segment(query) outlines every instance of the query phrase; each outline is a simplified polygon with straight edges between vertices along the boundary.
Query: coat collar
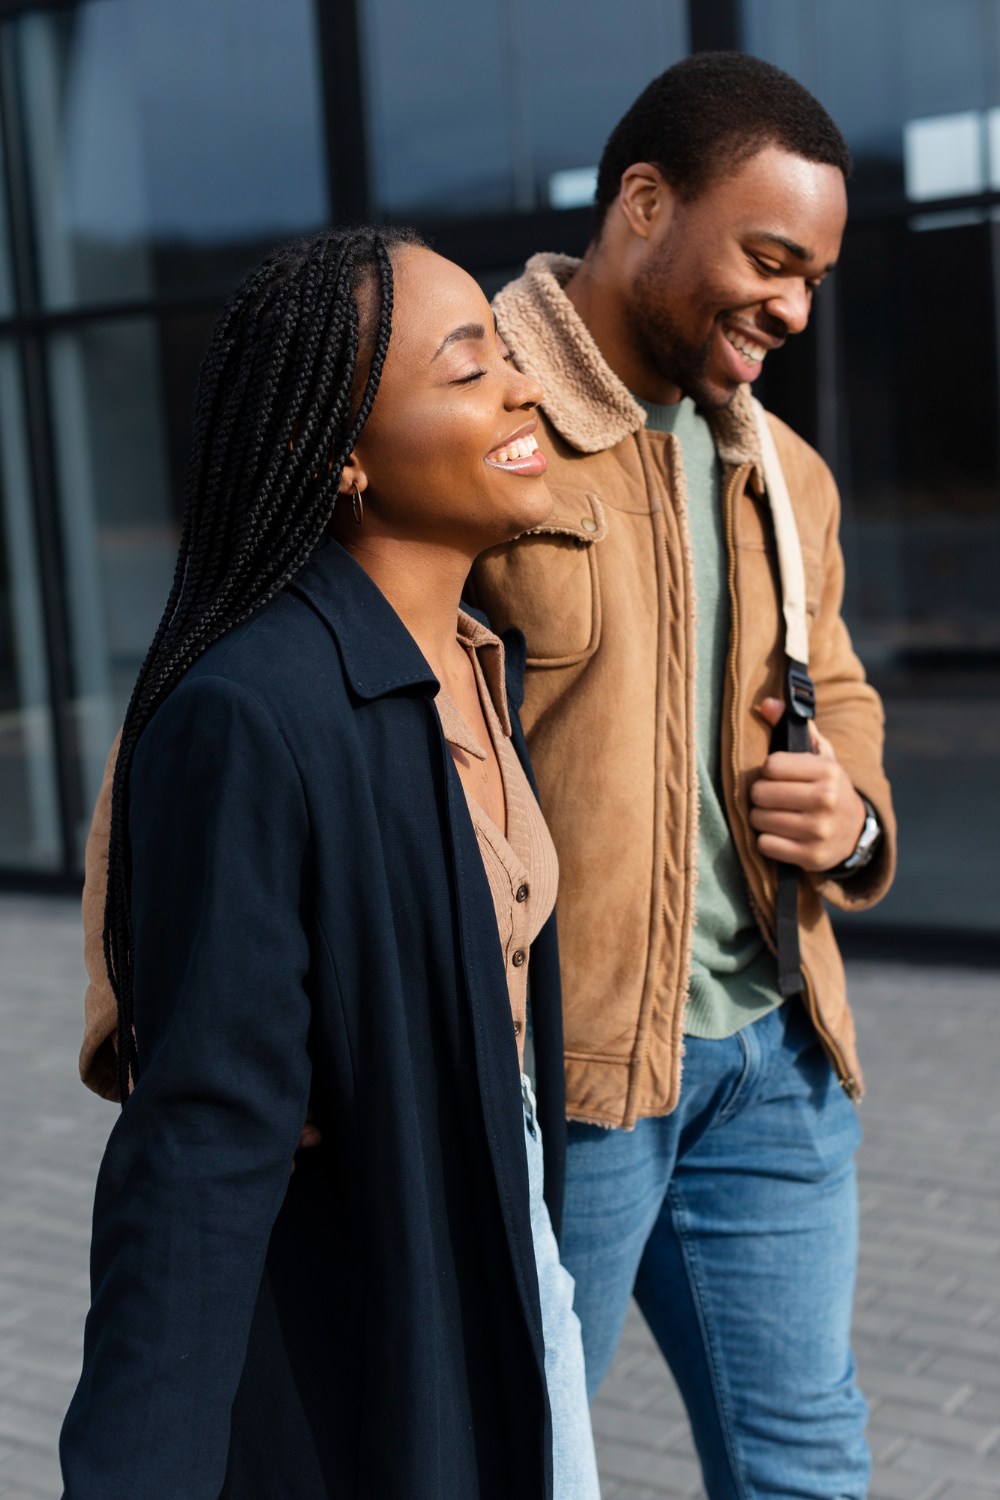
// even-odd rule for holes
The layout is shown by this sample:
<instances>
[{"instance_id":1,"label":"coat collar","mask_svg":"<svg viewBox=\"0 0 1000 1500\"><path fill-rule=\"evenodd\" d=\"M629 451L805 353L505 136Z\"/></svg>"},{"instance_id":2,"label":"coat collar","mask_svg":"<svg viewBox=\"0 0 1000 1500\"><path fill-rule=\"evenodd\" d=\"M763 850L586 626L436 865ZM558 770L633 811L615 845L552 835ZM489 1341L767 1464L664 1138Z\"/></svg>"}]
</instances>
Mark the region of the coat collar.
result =
<instances>
[{"instance_id":1,"label":"coat collar","mask_svg":"<svg viewBox=\"0 0 1000 1500\"><path fill-rule=\"evenodd\" d=\"M329 537L323 537L289 587L307 601L326 622L338 642L346 677L355 693L363 699L374 699L402 689L421 687L432 697L440 686L415 641L381 591L341 545Z\"/></svg>"},{"instance_id":2,"label":"coat collar","mask_svg":"<svg viewBox=\"0 0 1000 1500\"><path fill-rule=\"evenodd\" d=\"M513 352L519 368L539 381L545 391L542 409L562 438L572 447L587 454L607 450L645 426L646 414L608 365L563 288L581 261L567 255L537 254L528 260L523 275L499 291L493 303L502 336ZM753 462L762 478L762 463L748 385L740 386L730 406L711 413L710 420L721 460L731 466Z\"/></svg>"}]
</instances>

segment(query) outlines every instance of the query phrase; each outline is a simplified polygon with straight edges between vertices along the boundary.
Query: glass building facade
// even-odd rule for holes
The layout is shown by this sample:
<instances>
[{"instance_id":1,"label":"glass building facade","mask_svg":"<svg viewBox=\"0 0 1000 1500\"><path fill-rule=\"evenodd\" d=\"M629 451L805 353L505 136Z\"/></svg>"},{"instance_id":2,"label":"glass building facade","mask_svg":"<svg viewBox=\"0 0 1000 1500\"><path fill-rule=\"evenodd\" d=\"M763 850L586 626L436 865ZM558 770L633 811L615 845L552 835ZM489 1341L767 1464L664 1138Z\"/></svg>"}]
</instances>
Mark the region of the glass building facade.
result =
<instances>
[{"instance_id":1,"label":"glass building facade","mask_svg":"<svg viewBox=\"0 0 1000 1500\"><path fill-rule=\"evenodd\" d=\"M73 881L105 757L169 587L182 501L194 380L214 314L234 281L274 243L343 217L409 220L494 290L536 249L583 251L595 168L606 134L649 79L694 48L738 45L794 73L831 109L855 153L850 222L840 266L819 296L811 329L768 363L760 394L831 462L843 491L849 627L888 708L888 760L902 819L900 875L892 895L865 921L916 935L933 929L1000 937L1000 160L1000 0L616 0L425 0L79 0L74 4L0 3L0 879L36 883Z\"/></svg>"}]
</instances>

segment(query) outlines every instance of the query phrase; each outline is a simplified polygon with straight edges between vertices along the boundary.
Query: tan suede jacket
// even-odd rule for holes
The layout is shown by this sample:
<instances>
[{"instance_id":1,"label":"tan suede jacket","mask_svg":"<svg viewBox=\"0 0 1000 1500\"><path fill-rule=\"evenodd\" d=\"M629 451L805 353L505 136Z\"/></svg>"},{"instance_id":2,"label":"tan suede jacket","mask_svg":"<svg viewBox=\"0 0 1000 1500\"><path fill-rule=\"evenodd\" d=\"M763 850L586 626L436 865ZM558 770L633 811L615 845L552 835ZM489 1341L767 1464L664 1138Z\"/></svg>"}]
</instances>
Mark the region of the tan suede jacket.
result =
<instances>
[{"instance_id":1,"label":"tan suede jacket","mask_svg":"<svg viewBox=\"0 0 1000 1500\"><path fill-rule=\"evenodd\" d=\"M516 624L527 635L528 669L523 717L545 813L560 860L559 927L562 960L568 1113L572 1118L631 1128L639 1117L666 1114L677 1104L695 896L698 807L694 720L695 617L685 484L679 445L671 434L645 432L645 414L605 361L562 289L577 261L541 254L494 301L500 329L519 366L537 378L545 390L540 438L556 509L549 523L481 557L473 572L474 593L498 632ZM847 910L869 906L888 890L894 867L895 827L890 792L882 767L883 715L840 617L844 567L838 540L839 500L834 481L820 457L781 422L769 417L795 511L806 567L812 674L817 688L818 722L856 786L876 808L885 835L873 864L845 885L810 877L801 880L800 921L803 964L811 1016L846 1092L857 1098L862 1086L842 963L823 900ZM712 418L723 474L732 623L723 712L724 791L729 819L762 933L773 948L775 869L758 854L748 819L748 790L768 752L770 730L755 708L766 695L782 696L783 632L774 543L748 389Z\"/></svg>"}]
</instances>

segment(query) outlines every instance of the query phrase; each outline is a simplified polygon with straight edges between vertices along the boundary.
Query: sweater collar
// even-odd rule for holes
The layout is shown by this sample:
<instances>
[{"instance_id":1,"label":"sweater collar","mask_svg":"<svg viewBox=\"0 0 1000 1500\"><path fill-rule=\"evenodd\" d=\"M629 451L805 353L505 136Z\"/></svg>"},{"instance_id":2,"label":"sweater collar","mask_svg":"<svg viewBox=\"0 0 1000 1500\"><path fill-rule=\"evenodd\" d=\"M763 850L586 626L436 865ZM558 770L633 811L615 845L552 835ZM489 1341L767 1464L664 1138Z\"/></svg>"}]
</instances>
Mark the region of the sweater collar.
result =
<instances>
[{"instance_id":1,"label":"sweater collar","mask_svg":"<svg viewBox=\"0 0 1000 1500\"><path fill-rule=\"evenodd\" d=\"M440 686L414 639L381 591L348 552L332 538L323 537L289 587L307 601L327 623L337 641L347 679L355 693L363 699L373 699L407 688L422 688L432 697Z\"/></svg>"},{"instance_id":2,"label":"sweater collar","mask_svg":"<svg viewBox=\"0 0 1000 1500\"><path fill-rule=\"evenodd\" d=\"M607 363L563 288L581 262L570 256L545 253L529 258L523 274L498 292L493 304L502 336L514 354L519 368L539 381L546 393L541 407L556 430L571 447L588 454L607 450L645 426L646 413ZM712 412L709 417L722 463L737 466L750 461L763 473L749 385L741 385L729 406Z\"/></svg>"}]
</instances>

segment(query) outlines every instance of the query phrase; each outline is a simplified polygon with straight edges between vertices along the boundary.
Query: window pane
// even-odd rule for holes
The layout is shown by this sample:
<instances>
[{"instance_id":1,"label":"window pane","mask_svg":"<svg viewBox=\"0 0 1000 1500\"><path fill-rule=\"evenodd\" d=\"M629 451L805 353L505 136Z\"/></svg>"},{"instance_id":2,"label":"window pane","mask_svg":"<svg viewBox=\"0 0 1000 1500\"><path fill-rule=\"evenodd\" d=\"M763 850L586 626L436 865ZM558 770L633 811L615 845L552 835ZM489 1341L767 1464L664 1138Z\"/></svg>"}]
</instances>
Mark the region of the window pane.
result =
<instances>
[{"instance_id":1,"label":"window pane","mask_svg":"<svg viewBox=\"0 0 1000 1500\"><path fill-rule=\"evenodd\" d=\"M847 617L859 649L887 700L887 764L894 786L903 834L900 874L879 919L992 929L1000 925L995 892L1000 888L1000 795L994 770L1000 745L1000 515L998 400L993 312L991 224L918 231L903 224L855 229L848 237L838 277L845 367L845 545L848 567ZM961 284L963 314L957 315L952 293Z\"/></svg>"},{"instance_id":2,"label":"window pane","mask_svg":"<svg viewBox=\"0 0 1000 1500\"><path fill-rule=\"evenodd\" d=\"M173 0L166 6L145 0L89 0L69 11L28 13L15 23L19 77L28 138L43 303L52 307L149 295L165 288L231 279L258 256L261 246L316 227L328 219L320 92L312 0Z\"/></svg>"},{"instance_id":3,"label":"window pane","mask_svg":"<svg viewBox=\"0 0 1000 1500\"><path fill-rule=\"evenodd\" d=\"M160 618L174 572L196 371L208 337L211 316L198 314L158 322L148 319L108 321L50 337L48 351L76 693L75 704L85 805L89 809L99 788L105 757L120 724L141 662Z\"/></svg>"},{"instance_id":4,"label":"window pane","mask_svg":"<svg viewBox=\"0 0 1000 1500\"><path fill-rule=\"evenodd\" d=\"M856 186L903 187L903 126L910 120L980 109L1000 103L998 71L1000 60L1000 8L995 0L836 0L836 4L806 0L742 0L744 39L747 50L779 65L797 77L820 98L840 125L856 158Z\"/></svg>"},{"instance_id":5,"label":"window pane","mask_svg":"<svg viewBox=\"0 0 1000 1500\"><path fill-rule=\"evenodd\" d=\"M648 81L687 52L686 7L682 0L623 0L612 8L601 0L552 0L538 7L525 0L440 0L432 12L407 0L365 0L364 12L374 199L379 210L398 214L506 212L546 206L552 173L595 165L607 134ZM622 45L624 36L636 39L633 46Z\"/></svg>"},{"instance_id":6,"label":"window pane","mask_svg":"<svg viewBox=\"0 0 1000 1500\"><path fill-rule=\"evenodd\" d=\"M46 869L58 866L61 854L49 690L30 489L22 391L16 348L6 342L0 344L0 506L3 524L0 530L0 866Z\"/></svg>"},{"instance_id":7,"label":"window pane","mask_svg":"<svg viewBox=\"0 0 1000 1500\"><path fill-rule=\"evenodd\" d=\"M859 0L743 0L748 49L788 69L819 96L843 128L855 156L854 219L848 224L824 351L813 342L811 384L822 363L824 426L844 498L843 538L847 567L846 617L858 650L887 705L886 759L900 818L900 865L895 887L866 921L995 930L1000 926L999 791L995 770L1000 742L1000 400L997 365L1000 222L983 211L922 213L864 221L867 188L944 198L997 181L1000 140L1000 4L995 0ZM773 403L811 437L793 403L781 396L778 364L768 375ZM810 345L806 338L775 358L790 367Z\"/></svg>"}]
</instances>

